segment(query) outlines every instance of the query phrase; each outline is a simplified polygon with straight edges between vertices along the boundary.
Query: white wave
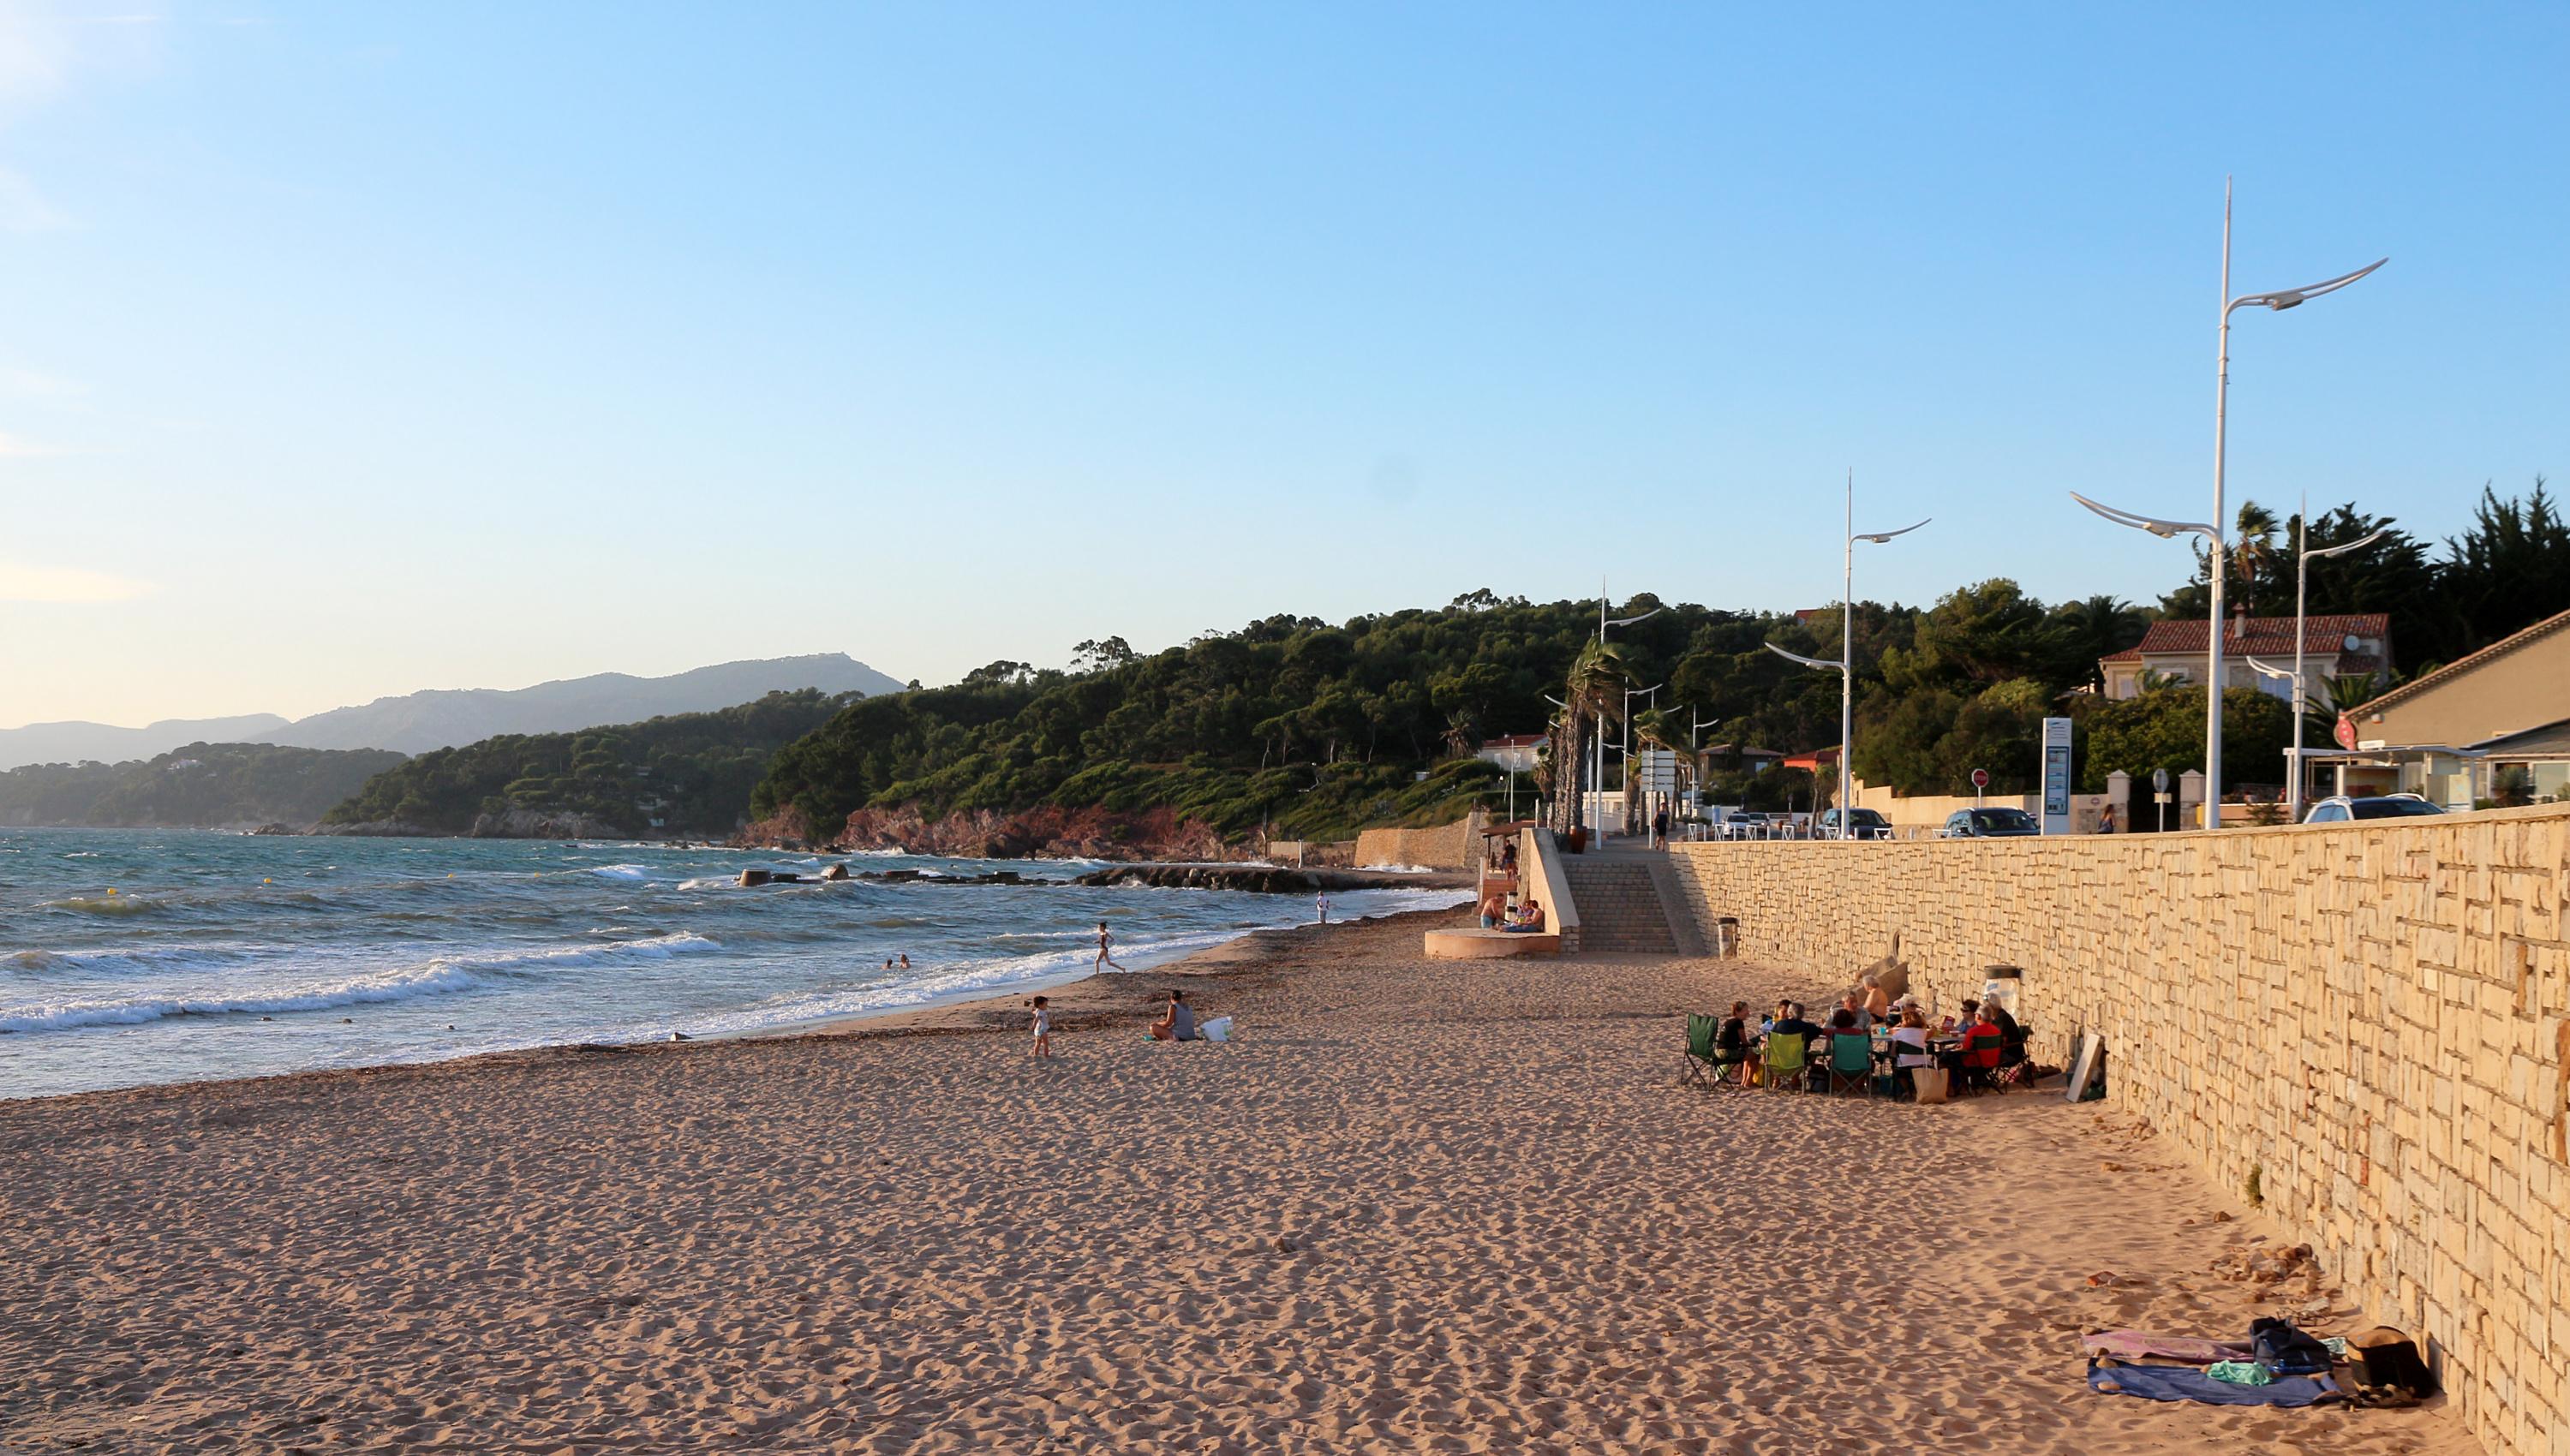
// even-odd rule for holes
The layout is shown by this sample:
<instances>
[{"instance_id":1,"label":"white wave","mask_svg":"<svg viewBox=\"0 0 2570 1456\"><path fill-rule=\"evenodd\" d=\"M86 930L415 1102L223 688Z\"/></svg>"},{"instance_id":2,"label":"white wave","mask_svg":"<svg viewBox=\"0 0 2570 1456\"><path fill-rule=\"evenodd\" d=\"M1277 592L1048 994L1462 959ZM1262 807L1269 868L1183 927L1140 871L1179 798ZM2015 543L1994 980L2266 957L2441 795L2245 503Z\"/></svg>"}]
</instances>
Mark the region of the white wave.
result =
<instances>
[{"instance_id":1,"label":"white wave","mask_svg":"<svg viewBox=\"0 0 2570 1456\"><path fill-rule=\"evenodd\" d=\"M1362 865L1357 868L1363 871L1381 873L1424 874L1440 873L1432 867L1392 863Z\"/></svg>"},{"instance_id":2,"label":"white wave","mask_svg":"<svg viewBox=\"0 0 2570 1456\"><path fill-rule=\"evenodd\" d=\"M253 957L248 949L235 945L182 943L121 949L62 950L27 948L0 954L0 967L26 971L158 971L198 969L236 964Z\"/></svg>"},{"instance_id":3,"label":"white wave","mask_svg":"<svg viewBox=\"0 0 2570 1456\"><path fill-rule=\"evenodd\" d=\"M135 1024L176 1016L297 1012L407 999L470 989L482 983L478 977L456 965L434 965L422 970L378 973L292 992L227 996L176 996L8 1005L0 1005L0 1032L28 1032L117 1024Z\"/></svg>"},{"instance_id":4,"label":"white wave","mask_svg":"<svg viewBox=\"0 0 2570 1456\"><path fill-rule=\"evenodd\" d=\"M720 948L718 941L684 931L603 944L549 946L433 959L425 966L373 972L308 986L263 991L184 990L146 996L47 1002L0 1003L0 1032L31 1032L117 1024L136 1024L181 1015L273 1014L321 1010L471 990L486 985L493 975L524 975L577 964L596 964L631 958L663 958L669 955Z\"/></svg>"},{"instance_id":5,"label":"white wave","mask_svg":"<svg viewBox=\"0 0 2570 1456\"><path fill-rule=\"evenodd\" d=\"M602 879L624 882L641 882L649 879L647 870L643 867L633 865L615 865L590 868L587 873Z\"/></svg>"},{"instance_id":6,"label":"white wave","mask_svg":"<svg viewBox=\"0 0 2570 1456\"><path fill-rule=\"evenodd\" d=\"M1094 965L1094 949L1055 951L946 965L917 965L908 977L828 991L789 993L755 1005L693 1021L688 1028L692 1034L740 1034L767 1031L821 1021L849 1018L1013 991L1038 989L1085 976ZM1237 937L1239 929L1218 929L1181 934L1150 942L1118 944L1115 953L1126 971L1139 972Z\"/></svg>"}]
</instances>

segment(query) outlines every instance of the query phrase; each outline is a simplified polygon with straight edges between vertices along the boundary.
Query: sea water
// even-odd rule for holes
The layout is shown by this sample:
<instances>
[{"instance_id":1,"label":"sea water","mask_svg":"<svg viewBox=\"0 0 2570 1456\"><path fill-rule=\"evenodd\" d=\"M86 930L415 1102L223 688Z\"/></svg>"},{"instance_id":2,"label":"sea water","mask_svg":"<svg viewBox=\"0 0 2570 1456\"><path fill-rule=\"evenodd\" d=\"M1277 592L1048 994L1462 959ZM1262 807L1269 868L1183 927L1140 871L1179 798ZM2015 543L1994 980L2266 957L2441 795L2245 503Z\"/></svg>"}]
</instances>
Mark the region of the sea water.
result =
<instances>
[{"instance_id":1,"label":"sea water","mask_svg":"<svg viewBox=\"0 0 2570 1456\"><path fill-rule=\"evenodd\" d=\"M0 1098L454 1057L529 1046L740 1033L1058 983L1090 968L1096 920L1112 923L1118 962L1136 971L1249 930L1311 920L1310 899L1200 890L937 885L994 868L986 862L860 855L852 871L919 870L922 883L842 882L739 888L743 868L815 876L830 859L642 844L271 837L182 831L0 830ZM1334 919L1464 903L1466 892L1393 890L1333 894ZM1010 862L1024 876L1067 880L1094 863Z\"/></svg>"}]
</instances>

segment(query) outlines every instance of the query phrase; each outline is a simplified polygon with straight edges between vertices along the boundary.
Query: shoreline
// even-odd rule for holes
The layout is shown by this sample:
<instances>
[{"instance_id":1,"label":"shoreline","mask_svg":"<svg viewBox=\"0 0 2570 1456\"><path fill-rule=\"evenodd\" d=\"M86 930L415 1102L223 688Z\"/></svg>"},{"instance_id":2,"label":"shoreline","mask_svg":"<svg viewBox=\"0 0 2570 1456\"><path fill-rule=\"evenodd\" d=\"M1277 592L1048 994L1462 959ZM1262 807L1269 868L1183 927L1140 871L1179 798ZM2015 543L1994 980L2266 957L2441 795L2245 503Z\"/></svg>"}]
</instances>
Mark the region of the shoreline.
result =
<instances>
[{"instance_id":1,"label":"shoreline","mask_svg":"<svg viewBox=\"0 0 2570 1456\"><path fill-rule=\"evenodd\" d=\"M1154 976L1220 975L1224 972L1192 968L1197 961L1218 965L1256 958L1246 943L1268 936L1322 935L1416 917L1422 926L1460 912L1460 907L1406 910L1321 924L1243 928L1223 939L1117 973L1075 966L1002 991L979 988L946 993L921 1002L868 1011L807 1017L771 1025L693 1034L674 1041L665 1032L623 1042L570 1040L416 1060L401 1060L240 1076L159 1082L21 1097L0 1097L0 1112L131 1096L182 1095L222 1089L476 1068L521 1066L540 1059L679 1050L687 1047L806 1039L861 1040L868 1037L1008 1031L1010 1015L1024 1016L1026 999L1039 993L1057 997L1056 1024L1067 1024L1074 1009L1091 1024L1120 1006L1119 981Z\"/></svg>"}]
</instances>

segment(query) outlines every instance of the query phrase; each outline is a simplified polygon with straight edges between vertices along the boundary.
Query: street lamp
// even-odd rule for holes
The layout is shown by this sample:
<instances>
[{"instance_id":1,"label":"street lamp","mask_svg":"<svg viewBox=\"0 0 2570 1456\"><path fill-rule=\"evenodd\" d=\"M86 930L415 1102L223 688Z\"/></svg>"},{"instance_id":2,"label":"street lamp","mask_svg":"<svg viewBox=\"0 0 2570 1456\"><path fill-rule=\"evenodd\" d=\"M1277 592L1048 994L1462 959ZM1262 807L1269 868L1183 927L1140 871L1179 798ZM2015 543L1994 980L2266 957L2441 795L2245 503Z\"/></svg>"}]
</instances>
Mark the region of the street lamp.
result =
<instances>
[{"instance_id":1,"label":"street lamp","mask_svg":"<svg viewBox=\"0 0 2570 1456\"><path fill-rule=\"evenodd\" d=\"M1853 476L1850 470L1846 491L1846 526L1842 612L1843 640L1841 660L1831 662L1800 656L1768 642L1768 649L1805 666L1823 670L1835 668L1842 673L1842 741L1839 747L1840 780L1838 806L1841 815L1840 838L1851 839L1850 822L1852 789L1853 613L1853 546L1860 541L1881 545L1926 526L1933 518L1891 532L1859 534L1853 531Z\"/></svg>"},{"instance_id":2,"label":"street lamp","mask_svg":"<svg viewBox=\"0 0 2570 1456\"><path fill-rule=\"evenodd\" d=\"M2295 666L2291 675L2293 687L2294 739L2291 761L2290 810L2292 823L2300 824L2305 796L2304 745L2307 685L2306 675L2307 595L2308 565L2313 559L2353 552L2380 540L2388 530L2378 530L2356 542L2315 549L2308 548L2308 493L2297 520L2297 545L2298 550Z\"/></svg>"},{"instance_id":3,"label":"street lamp","mask_svg":"<svg viewBox=\"0 0 2570 1456\"><path fill-rule=\"evenodd\" d=\"M1602 574L1597 641L1602 645L1610 627L1631 625L1648 619L1668 609L1665 605L1631 616L1608 619L1605 579ZM1597 821L1591 832L1602 842L1602 759L1603 741L1602 729L1593 747L1592 756L1591 784L1598 800ZM1580 823L1587 824L1586 803L1583 799ZM1574 778L1578 771L1574 765Z\"/></svg>"},{"instance_id":4,"label":"street lamp","mask_svg":"<svg viewBox=\"0 0 2570 1456\"><path fill-rule=\"evenodd\" d=\"M2223 535L2226 507L2228 340L2232 312L2244 307L2260 305L2278 313L2348 286L2382 266L2388 257L2349 273L2304 287L2231 297L2232 182L2226 178L2221 290L2224 298L2218 329L2216 460L2211 536L2206 766L2206 828L2219 828L2222 797L2222 642L2226 564Z\"/></svg>"}]
</instances>

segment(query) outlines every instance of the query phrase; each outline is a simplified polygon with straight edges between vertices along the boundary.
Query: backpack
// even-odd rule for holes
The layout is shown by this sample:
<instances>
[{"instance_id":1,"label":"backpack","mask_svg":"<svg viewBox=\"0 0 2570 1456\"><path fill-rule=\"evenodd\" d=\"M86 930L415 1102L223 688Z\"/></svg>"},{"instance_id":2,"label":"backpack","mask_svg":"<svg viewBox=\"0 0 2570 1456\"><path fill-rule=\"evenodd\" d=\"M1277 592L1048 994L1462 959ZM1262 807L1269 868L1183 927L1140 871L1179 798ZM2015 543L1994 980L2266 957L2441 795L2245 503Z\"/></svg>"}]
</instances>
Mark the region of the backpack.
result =
<instances>
[{"instance_id":1,"label":"backpack","mask_svg":"<svg viewBox=\"0 0 2570 1456\"><path fill-rule=\"evenodd\" d=\"M2358 1385L2393 1388L2420 1399L2435 1394L2438 1386L2413 1341L2389 1326L2378 1326L2348 1338L2348 1351Z\"/></svg>"},{"instance_id":2,"label":"backpack","mask_svg":"<svg viewBox=\"0 0 2570 1456\"><path fill-rule=\"evenodd\" d=\"M2251 1331L2253 1358L2273 1374L2327 1374L2335 1359L2326 1345L2285 1320L2270 1318L2253 1320Z\"/></svg>"}]
</instances>

